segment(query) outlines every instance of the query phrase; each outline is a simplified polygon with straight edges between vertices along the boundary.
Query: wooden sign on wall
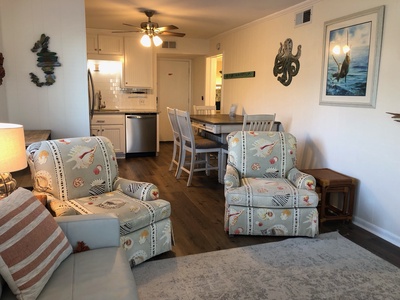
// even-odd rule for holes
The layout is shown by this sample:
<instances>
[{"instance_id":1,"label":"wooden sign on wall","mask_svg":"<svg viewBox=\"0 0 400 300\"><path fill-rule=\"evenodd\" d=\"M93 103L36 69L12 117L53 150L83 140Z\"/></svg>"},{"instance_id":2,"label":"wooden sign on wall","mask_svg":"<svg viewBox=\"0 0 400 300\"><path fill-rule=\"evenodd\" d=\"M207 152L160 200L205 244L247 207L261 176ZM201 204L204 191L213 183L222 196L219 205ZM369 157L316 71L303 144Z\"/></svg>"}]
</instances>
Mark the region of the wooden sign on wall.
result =
<instances>
[{"instance_id":1,"label":"wooden sign on wall","mask_svg":"<svg viewBox=\"0 0 400 300\"><path fill-rule=\"evenodd\" d=\"M224 74L224 79L229 79L246 78L250 78L255 77L255 71L250 71L246 72L234 73Z\"/></svg>"}]
</instances>

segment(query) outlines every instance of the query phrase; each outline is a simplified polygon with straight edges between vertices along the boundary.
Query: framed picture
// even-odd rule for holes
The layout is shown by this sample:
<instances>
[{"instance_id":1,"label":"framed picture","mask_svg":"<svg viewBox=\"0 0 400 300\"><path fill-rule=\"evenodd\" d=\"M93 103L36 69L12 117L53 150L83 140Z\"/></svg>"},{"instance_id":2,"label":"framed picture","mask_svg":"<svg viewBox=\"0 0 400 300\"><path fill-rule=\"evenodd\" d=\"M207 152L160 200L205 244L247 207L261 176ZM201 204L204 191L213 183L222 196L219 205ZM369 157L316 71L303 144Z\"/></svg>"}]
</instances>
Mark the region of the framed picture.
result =
<instances>
[{"instance_id":1,"label":"framed picture","mask_svg":"<svg viewBox=\"0 0 400 300\"><path fill-rule=\"evenodd\" d=\"M375 108L382 38L383 28L384 6L375 8L337 19L329 21L324 24L324 50L322 70L320 105L330 105L364 107Z\"/></svg>"}]
</instances>

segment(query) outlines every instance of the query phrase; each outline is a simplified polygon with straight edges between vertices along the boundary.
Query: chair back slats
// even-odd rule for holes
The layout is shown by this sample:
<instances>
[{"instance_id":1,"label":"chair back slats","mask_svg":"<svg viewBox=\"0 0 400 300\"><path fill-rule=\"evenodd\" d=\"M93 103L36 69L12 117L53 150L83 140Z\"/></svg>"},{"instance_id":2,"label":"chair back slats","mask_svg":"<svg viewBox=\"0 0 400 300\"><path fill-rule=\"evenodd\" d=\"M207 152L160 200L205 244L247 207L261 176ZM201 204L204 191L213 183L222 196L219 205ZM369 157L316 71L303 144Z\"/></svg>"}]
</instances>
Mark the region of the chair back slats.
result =
<instances>
[{"instance_id":1,"label":"chair back slats","mask_svg":"<svg viewBox=\"0 0 400 300\"><path fill-rule=\"evenodd\" d=\"M168 107L167 108L168 118L172 129L174 140L175 141L179 141L180 139L180 132L176 114L176 109L175 109Z\"/></svg>"},{"instance_id":2,"label":"chair back slats","mask_svg":"<svg viewBox=\"0 0 400 300\"><path fill-rule=\"evenodd\" d=\"M216 113L216 106L199 106L193 105L194 114L197 115L211 115Z\"/></svg>"},{"instance_id":3,"label":"chair back slats","mask_svg":"<svg viewBox=\"0 0 400 300\"><path fill-rule=\"evenodd\" d=\"M176 113L177 121L180 131L183 144L184 144L188 142L193 145L194 145L194 136L192 127L191 123L190 114L188 111L184 111L176 109Z\"/></svg>"},{"instance_id":4,"label":"chair back slats","mask_svg":"<svg viewBox=\"0 0 400 300\"><path fill-rule=\"evenodd\" d=\"M243 122L242 131L271 131L275 120L276 114L267 114L253 115L249 115L245 114L244 117Z\"/></svg>"}]
</instances>

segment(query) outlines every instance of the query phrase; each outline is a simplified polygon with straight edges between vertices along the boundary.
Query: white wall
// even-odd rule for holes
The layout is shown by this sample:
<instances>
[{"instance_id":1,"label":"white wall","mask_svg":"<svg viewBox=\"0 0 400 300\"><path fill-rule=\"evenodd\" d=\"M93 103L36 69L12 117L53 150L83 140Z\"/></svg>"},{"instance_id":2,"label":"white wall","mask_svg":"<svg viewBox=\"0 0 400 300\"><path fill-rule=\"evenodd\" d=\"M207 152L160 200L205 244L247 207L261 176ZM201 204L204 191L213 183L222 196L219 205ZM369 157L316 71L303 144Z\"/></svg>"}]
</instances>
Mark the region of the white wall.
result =
<instances>
[{"instance_id":1,"label":"white wall","mask_svg":"<svg viewBox=\"0 0 400 300\"><path fill-rule=\"evenodd\" d=\"M84 0L12 0L0 0L0 23L1 39L0 46L5 58L6 77L5 84L5 96L7 104L7 116L9 122L24 124L25 129L51 129L53 138L89 135L88 101L87 96L85 18ZM43 32L50 37L49 49L57 53L61 67L55 68L56 83L51 86L38 87L30 81L29 73L33 72L44 82L44 73L36 65L37 55L30 50ZM4 101L2 92L3 86L0 86L0 100ZM0 118L5 118L2 112Z\"/></svg>"},{"instance_id":2,"label":"white wall","mask_svg":"<svg viewBox=\"0 0 400 300\"><path fill-rule=\"evenodd\" d=\"M400 112L400 92L397 72L400 68L400 41L398 37L398 29L400 25L400 0L352 0L351 3L347 0L308 1L306 4L256 22L214 38L210 42L210 52L215 51L215 45L220 42L224 57L224 73L256 71L256 78L224 80L223 111L227 113L231 103L239 103L238 112L245 108L247 113L263 113L276 112L278 120L282 122L286 131L293 133L298 139L299 167L306 168L327 167L359 179L356 197L354 223L399 246L400 242L399 194L397 189L400 185L400 123L394 122L386 112ZM386 6L381 60L376 108L363 108L324 106L319 105L324 22L380 5ZM274 60L280 45L288 38L292 38L295 50L300 43L302 47L300 72L288 87L281 85L273 75ZM296 13L313 5L312 23L295 28L293 19Z\"/></svg>"}]
</instances>

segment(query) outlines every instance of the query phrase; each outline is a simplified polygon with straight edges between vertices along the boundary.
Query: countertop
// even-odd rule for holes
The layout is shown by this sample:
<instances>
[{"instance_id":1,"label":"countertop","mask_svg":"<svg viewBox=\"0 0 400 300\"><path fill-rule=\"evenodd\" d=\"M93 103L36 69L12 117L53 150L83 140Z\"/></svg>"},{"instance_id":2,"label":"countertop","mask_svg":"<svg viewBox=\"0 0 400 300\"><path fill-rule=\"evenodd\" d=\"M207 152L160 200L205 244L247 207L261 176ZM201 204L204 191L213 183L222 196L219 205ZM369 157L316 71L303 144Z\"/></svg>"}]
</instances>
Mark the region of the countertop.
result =
<instances>
[{"instance_id":1,"label":"countertop","mask_svg":"<svg viewBox=\"0 0 400 300\"><path fill-rule=\"evenodd\" d=\"M145 110L133 109L118 109L120 110L114 109L109 109L105 108L107 109L98 110L94 110L94 114L150 114L148 113L155 114L159 114L160 112L156 110L152 109L148 110L144 109Z\"/></svg>"}]
</instances>

